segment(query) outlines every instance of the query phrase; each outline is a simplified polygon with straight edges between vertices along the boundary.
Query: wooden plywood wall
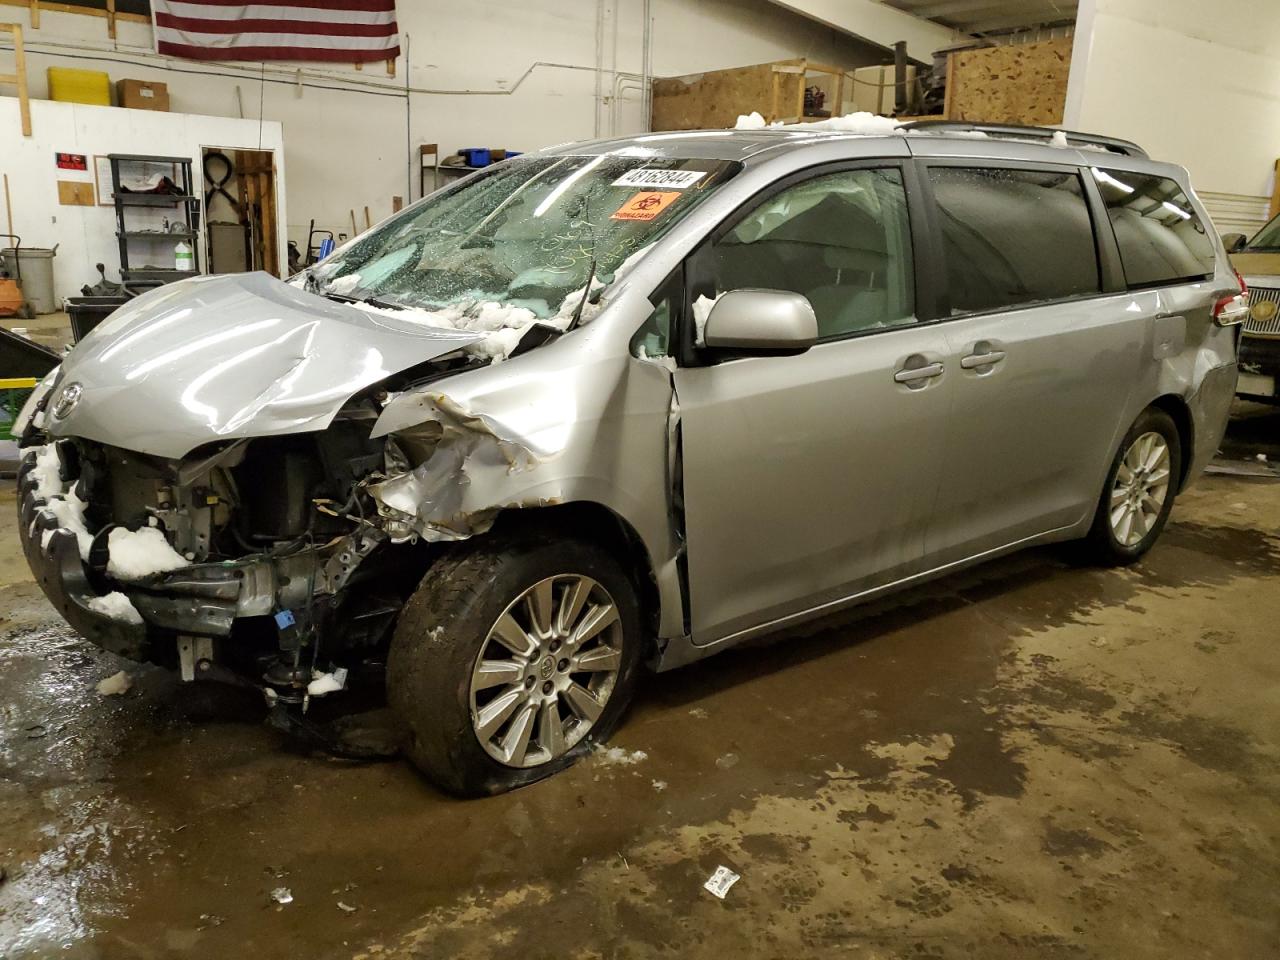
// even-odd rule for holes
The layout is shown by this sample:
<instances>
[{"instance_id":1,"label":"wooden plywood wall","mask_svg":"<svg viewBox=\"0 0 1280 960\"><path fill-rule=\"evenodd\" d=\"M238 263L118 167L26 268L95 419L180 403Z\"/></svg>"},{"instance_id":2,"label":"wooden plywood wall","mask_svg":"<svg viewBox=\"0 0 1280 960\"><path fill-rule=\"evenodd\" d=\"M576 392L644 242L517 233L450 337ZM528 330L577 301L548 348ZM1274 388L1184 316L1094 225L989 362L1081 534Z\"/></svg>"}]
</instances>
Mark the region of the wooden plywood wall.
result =
<instances>
[{"instance_id":1,"label":"wooden plywood wall","mask_svg":"<svg viewBox=\"0 0 1280 960\"><path fill-rule=\"evenodd\" d=\"M1072 47L1072 37L1063 37L1034 43L1007 45L953 53L948 69L948 102L947 117L954 120L1013 123L1031 125L1055 125L1062 124Z\"/></svg>"},{"instance_id":2,"label":"wooden plywood wall","mask_svg":"<svg viewBox=\"0 0 1280 960\"><path fill-rule=\"evenodd\" d=\"M779 119L773 115L774 103L789 106L793 115L801 92L802 76L796 73L777 72L773 62L679 77L658 79L653 82L652 130L661 131L732 127L738 116L758 110L768 120ZM775 82L779 88L775 102Z\"/></svg>"}]
</instances>

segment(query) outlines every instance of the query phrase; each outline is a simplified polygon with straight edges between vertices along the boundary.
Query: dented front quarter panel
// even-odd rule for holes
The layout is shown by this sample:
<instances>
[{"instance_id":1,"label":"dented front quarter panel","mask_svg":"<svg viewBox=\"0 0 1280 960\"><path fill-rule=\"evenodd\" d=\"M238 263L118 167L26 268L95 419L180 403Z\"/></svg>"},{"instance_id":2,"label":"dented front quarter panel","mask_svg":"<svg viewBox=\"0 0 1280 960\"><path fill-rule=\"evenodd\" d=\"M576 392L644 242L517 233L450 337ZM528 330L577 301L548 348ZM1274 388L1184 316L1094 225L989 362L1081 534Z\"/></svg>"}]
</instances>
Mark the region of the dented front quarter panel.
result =
<instances>
[{"instance_id":1,"label":"dented front quarter panel","mask_svg":"<svg viewBox=\"0 0 1280 960\"><path fill-rule=\"evenodd\" d=\"M506 361L450 377L398 395L387 404L373 430L374 438L412 431L426 424L439 424L440 439L427 458L410 471L369 487L393 533L398 520L424 539L442 541L463 539L486 532L500 511L588 501L608 508L636 531L646 550L659 587L661 636L683 633L683 612L675 563L678 545L671 515L671 494L668 478L668 420L672 403L671 375L664 366L629 355L629 336L653 310L639 283L620 293L601 315L576 333Z\"/></svg>"}]
</instances>

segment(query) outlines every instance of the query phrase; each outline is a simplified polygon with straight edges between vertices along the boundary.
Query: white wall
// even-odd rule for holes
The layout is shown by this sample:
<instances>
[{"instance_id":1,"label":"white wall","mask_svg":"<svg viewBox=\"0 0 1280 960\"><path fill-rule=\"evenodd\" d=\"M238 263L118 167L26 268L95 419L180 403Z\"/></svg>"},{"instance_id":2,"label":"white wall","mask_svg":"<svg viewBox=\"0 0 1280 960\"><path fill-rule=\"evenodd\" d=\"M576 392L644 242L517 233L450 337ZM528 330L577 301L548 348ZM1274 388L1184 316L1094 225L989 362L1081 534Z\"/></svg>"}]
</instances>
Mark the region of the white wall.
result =
<instances>
[{"instance_id":1,"label":"white wall","mask_svg":"<svg viewBox=\"0 0 1280 960\"><path fill-rule=\"evenodd\" d=\"M1280 2L1269 0L1129 0L1080 0L1064 127L1118 136L1138 142L1153 156L1187 166L1197 190L1258 197L1270 194L1274 165L1280 154Z\"/></svg>"},{"instance_id":2,"label":"white wall","mask_svg":"<svg viewBox=\"0 0 1280 960\"><path fill-rule=\"evenodd\" d=\"M637 132L645 128L639 77L643 70L643 0L425 0L399 0L399 25L410 56L398 59L396 78L388 77L383 63L367 65L363 71L317 64L203 64L155 56L149 25L121 21L116 42L107 41L103 19L43 10L40 30L27 32L28 62L34 96L45 96L45 68L58 65L108 71L113 82L124 77L166 82L174 111L253 118L264 116L283 124L288 180L289 237L303 244L311 217L320 225L350 234L352 208L362 229L366 204L375 222L391 213L391 196L418 197L418 177L409 170L420 143L437 141L445 153L463 146L491 146L526 150L600 134ZM887 58L882 51L762 0L652 0L654 75L674 75L796 56L854 66ZM25 10L4 6L4 17L27 23ZM596 97L597 63L602 66L600 99ZM601 43L597 44L597 9L601 11Z\"/></svg>"},{"instance_id":3,"label":"white wall","mask_svg":"<svg viewBox=\"0 0 1280 960\"><path fill-rule=\"evenodd\" d=\"M119 261L114 208L110 206L59 205L57 180L93 181L93 154L138 153L191 158L198 171L202 146L257 149L260 137L263 151L272 151L276 160L281 220L286 218L287 181L282 156L282 133L280 123L233 119L42 101L31 102L32 137L21 137L19 106L16 98L0 98L0 172L8 175L14 228L24 246L58 248L53 262L56 298L78 295L81 285L97 281L94 263L105 262L109 280L118 280ZM57 169L54 161L57 152L88 155L90 169L86 175ZM282 224L278 239L282 258L286 238Z\"/></svg>"}]
</instances>

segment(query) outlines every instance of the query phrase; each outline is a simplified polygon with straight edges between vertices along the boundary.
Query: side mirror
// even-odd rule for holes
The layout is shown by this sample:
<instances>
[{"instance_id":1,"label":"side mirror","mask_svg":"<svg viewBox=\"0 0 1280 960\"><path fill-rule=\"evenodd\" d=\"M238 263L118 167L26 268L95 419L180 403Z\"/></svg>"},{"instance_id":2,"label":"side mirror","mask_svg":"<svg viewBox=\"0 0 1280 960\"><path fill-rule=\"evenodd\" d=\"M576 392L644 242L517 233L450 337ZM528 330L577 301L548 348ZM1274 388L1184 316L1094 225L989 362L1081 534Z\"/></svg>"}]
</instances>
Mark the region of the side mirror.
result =
<instances>
[{"instance_id":1,"label":"side mirror","mask_svg":"<svg viewBox=\"0 0 1280 960\"><path fill-rule=\"evenodd\" d=\"M1242 233L1230 233L1223 234L1221 238L1226 250L1229 254L1238 252L1244 248L1247 242L1247 236Z\"/></svg>"},{"instance_id":2,"label":"side mirror","mask_svg":"<svg viewBox=\"0 0 1280 960\"><path fill-rule=\"evenodd\" d=\"M716 302L707 318L703 340L707 347L754 353L803 352L818 340L817 318L807 298L797 293L775 290L744 289L726 292Z\"/></svg>"}]
</instances>

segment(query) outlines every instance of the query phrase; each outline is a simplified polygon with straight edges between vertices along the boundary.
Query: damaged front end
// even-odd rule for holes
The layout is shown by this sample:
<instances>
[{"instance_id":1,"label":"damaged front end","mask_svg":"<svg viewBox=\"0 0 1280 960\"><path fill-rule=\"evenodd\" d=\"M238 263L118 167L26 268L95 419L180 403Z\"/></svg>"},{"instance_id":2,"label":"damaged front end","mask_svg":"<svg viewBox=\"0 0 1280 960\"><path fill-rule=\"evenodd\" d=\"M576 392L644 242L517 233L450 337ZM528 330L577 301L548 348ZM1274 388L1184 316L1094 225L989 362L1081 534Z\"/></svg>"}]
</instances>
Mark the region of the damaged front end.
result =
<instances>
[{"instance_id":1,"label":"damaged front end","mask_svg":"<svg viewBox=\"0 0 1280 960\"><path fill-rule=\"evenodd\" d=\"M671 390L668 370L585 338L564 337L500 365L475 350L482 335L369 312L256 274L185 281L138 298L94 330L37 390L17 421L23 455L19 484L20 531L29 565L55 608L85 637L120 656L179 668L184 679L224 680L264 688L270 701L298 703L343 689L351 672L380 674L400 611L448 542L483 534L507 511L565 504L566 519L632 551L640 583L653 579L662 636L679 629L681 602L671 559L675 551L662 478ZM638 293L613 309L615 323L637 326L653 307Z\"/></svg>"},{"instance_id":2,"label":"damaged front end","mask_svg":"<svg viewBox=\"0 0 1280 960\"><path fill-rule=\"evenodd\" d=\"M104 648L125 657L179 667L185 679L247 679L263 684L278 698L294 702L342 688L346 669L379 664L393 620L425 567L424 547L382 528L367 486L385 475L388 443L369 439L373 402L366 399L347 405L324 431L290 436L243 439L210 444L181 459L160 458L73 437L26 448L19 474L20 526L26 556L49 600L77 630Z\"/></svg>"},{"instance_id":3,"label":"damaged front end","mask_svg":"<svg viewBox=\"0 0 1280 960\"><path fill-rule=\"evenodd\" d=\"M38 389L19 418L23 457L19 478L20 531L29 565L54 606L80 633L117 655L179 667L185 678L249 680L293 702L341 688L346 669L379 664L398 610L421 576L430 553L412 530L381 514L369 487L416 465L414 441L371 436L388 395L484 363L463 352L477 337L379 317L302 292L261 274L190 281L140 297L96 329Z\"/></svg>"}]
</instances>

